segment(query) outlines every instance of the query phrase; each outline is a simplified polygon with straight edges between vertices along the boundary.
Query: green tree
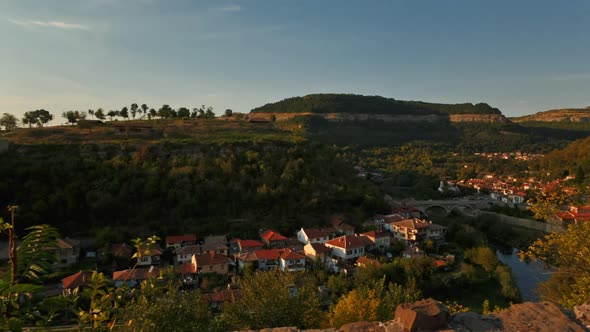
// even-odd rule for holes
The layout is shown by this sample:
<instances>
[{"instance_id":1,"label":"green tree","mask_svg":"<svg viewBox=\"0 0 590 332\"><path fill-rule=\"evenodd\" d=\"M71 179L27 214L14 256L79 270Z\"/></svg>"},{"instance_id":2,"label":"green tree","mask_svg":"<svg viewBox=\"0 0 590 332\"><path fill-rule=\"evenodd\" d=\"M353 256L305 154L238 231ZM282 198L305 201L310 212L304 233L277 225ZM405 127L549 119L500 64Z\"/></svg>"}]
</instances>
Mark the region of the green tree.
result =
<instances>
[{"instance_id":1,"label":"green tree","mask_svg":"<svg viewBox=\"0 0 590 332\"><path fill-rule=\"evenodd\" d=\"M64 112L62 113L62 117L66 119L69 123L73 125L77 123L78 121L83 120L87 117L85 112L75 111L69 110L71 111Z\"/></svg>"},{"instance_id":2,"label":"green tree","mask_svg":"<svg viewBox=\"0 0 590 332\"><path fill-rule=\"evenodd\" d=\"M129 111L127 107L126 106L122 108L119 112L119 116L120 116L125 119L128 119L129 115Z\"/></svg>"},{"instance_id":3,"label":"green tree","mask_svg":"<svg viewBox=\"0 0 590 332\"><path fill-rule=\"evenodd\" d=\"M49 112L43 109L39 109L34 111L26 112L22 120L23 124L28 124L30 129L31 125L35 125L39 127L42 127L50 121L53 120L53 115Z\"/></svg>"},{"instance_id":4,"label":"green tree","mask_svg":"<svg viewBox=\"0 0 590 332\"><path fill-rule=\"evenodd\" d=\"M145 103L141 105L141 109L143 113L143 116L142 117L147 115L148 109L147 103L146 105Z\"/></svg>"},{"instance_id":5,"label":"green tree","mask_svg":"<svg viewBox=\"0 0 590 332\"><path fill-rule=\"evenodd\" d=\"M225 116L227 117L231 117L233 115L233 111L230 109L226 109L224 113Z\"/></svg>"},{"instance_id":6,"label":"green tree","mask_svg":"<svg viewBox=\"0 0 590 332\"><path fill-rule=\"evenodd\" d=\"M18 119L13 115L12 114L4 113L0 119L0 127L4 127L5 131L10 131L16 128L17 128L18 123Z\"/></svg>"},{"instance_id":7,"label":"green tree","mask_svg":"<svg viewBox=\"0 0 590 332\"><path fill-rule=\"evenodd\" d=\"M296 326L303 329L317 327L321 318L318 314L320 310L320 299L314 283L301 274L291 273L285 273L278 271L258 272L249 276L245 276L238 281L241 292L241 296L223 306L221 318L227 329L258 329L285 326Z\"/></svg>"},{"instance_id":8,"label":"green tree","mask_svg":"<svg viewBox=\"0 0 590 332\"><path fill-rule=\"evenodd\" d=\"M132 118L135 119L135 117L138 111L138 107L139 108L137 103L133 103L132 105L131 103L130 109L130 113Z\"/></svg>"},{"instance_id":9,"label":"green tree","mask_svg":"<svg viewBox=\"0 0 590 332\"><path fill-rule=\"evenodd\" d=\"M105 120L106 116L105 118L104 110L102 108L98 108L95 112L94 115L97 119L101 120Z\"/></svg>"},{"instance_id":10,"label":"green tree","mask_svg":"<svg viewBox=\"0 0 590 332\"><path fill-rule=\"evenodd\" d=\"M152 331L156 332L161 331L212 331L216 328L212 325L213 319L208 304L203 300L200 292L184 292L179 290L177 285L170 283L163 287L158 285L155 280L142 281L140 293L128 304L124 307L124 321L128 330L146 332Z\"/></svg>"},{"instance_id":11,"label":"green tree","mask_svg":"<svg viewBox=\"0 0 590 332\"><path fill-rule=\"evenodd\" d=\"M188 108L184 107L180 107L177 112L177 116L181 118L189 118L190 116L190 110Z\"/></svg>"},{"instance_id":12,"label":"green tree","mask_svg":"<svg viewBox=\"0 0 590 332\"><path fill-rule=\"evenodd\" d=\"M551 233L533 243L527 252L528 257L542 261L548 266L551 266L557 269L552 276L547 282L541 283L539 290L542 298L548 300L556 302L567 308L582 304L590 297L590 236L590 223L582 223L578 225L572 225L563 233Z\"/></svg>"}]
</instances>

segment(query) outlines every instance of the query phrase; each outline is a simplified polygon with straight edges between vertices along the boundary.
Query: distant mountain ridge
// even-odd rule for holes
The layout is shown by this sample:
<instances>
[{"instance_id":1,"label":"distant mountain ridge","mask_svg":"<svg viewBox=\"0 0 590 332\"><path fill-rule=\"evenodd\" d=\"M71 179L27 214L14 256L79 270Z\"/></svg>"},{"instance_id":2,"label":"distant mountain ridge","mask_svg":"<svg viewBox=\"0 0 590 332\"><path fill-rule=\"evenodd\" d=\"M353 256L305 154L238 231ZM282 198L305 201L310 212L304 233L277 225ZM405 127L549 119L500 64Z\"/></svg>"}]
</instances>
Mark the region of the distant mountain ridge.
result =
<instances>
[{"instance_id":1,"label":"distant mountain ridge","mask_svg":"<svg viewBox=\"0 0 590 332\"><path fill-rule=\"evenodd\" d=\"M519 123L524 122L590 122L590 106L584 108L572 108L556 109L545 111L540 112L530 115L519 117L510 118L511 121Z\"/></svg>"}]
</instances>

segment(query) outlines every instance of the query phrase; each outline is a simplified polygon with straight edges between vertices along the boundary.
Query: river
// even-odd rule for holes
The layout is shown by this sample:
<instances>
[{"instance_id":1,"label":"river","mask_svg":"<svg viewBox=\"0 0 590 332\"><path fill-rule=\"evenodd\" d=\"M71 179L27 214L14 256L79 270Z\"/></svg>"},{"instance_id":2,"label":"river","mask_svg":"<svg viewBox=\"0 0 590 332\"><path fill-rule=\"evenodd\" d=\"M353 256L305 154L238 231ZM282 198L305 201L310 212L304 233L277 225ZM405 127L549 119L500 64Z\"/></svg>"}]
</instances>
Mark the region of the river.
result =
<instances>
[{"instance_id":1,"label":"river","mask_svg":"<svg viewBox=\"0 0 590 332\"><path fill-rule=\"evenodd\" d=\"M540 297L537 291L538 284L549 279L551 276L551 272L547 271L540 262L534 261L526 262L520 260L517 254L519 249L513 248L511 253L503 253L497 249L496 254L500 261L510 267L515 278L521 293L522 301L539 301Z\"/></svg>"}]
</instances>

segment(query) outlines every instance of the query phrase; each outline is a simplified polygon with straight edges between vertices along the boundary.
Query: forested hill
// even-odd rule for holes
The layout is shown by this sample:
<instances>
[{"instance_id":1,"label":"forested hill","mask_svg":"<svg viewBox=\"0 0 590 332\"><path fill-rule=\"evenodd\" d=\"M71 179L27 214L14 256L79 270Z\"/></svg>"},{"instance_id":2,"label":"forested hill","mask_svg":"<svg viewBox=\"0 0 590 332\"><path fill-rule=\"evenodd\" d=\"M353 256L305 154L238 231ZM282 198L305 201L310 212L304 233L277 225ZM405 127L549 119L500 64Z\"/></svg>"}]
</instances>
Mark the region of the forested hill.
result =
<instances>
[{"instance_id":1,"label":"forested hill","mask_svg":"<svg viewBox=\"0 0 590 332\"><path fill-rule=\"evenodd\" d=\"M571 143L563 149L554 151L548 154L541 160L539 169L540 169L551 178L562 178L568 175L575 175L577 183L587 185L590 180L590 137L579 140L577 140Z\"/></svg>"},{"instance_id":2,"label":"forested hill","mask_svg":"<svg viewBox=\"0 0 590 332\"><path fill-rule=\"evenodd\" d=\"M351 94L312 94L301 97L294 97L285 99L281 101L264 105L251 110L252 113L353 113L376 114L399 115L433 115L456 114L501 114L500 110L492 107L484 103L473 104L469 103L457 104L448 104L430 103L419 101L406 101L378 96L367 96Z\"/></svg>"}]
</instances>

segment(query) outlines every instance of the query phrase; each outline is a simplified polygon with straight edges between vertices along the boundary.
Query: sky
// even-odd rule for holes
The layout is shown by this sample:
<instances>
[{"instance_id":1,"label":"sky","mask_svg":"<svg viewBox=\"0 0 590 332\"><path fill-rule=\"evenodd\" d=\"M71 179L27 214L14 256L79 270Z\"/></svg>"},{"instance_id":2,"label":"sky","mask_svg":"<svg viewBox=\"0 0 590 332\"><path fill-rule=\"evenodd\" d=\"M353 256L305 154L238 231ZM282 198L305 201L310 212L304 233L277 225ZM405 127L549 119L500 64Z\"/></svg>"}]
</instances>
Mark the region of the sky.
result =
<instances>
[{"instance_id":1,"label":"sky","mask_svg":"<svg viewBox=\"0 0 590 332\"><path fill-rule=\"evenodd\" d=\"M484 102L499 108L506 116L518 116L555 108L590 106L590 0L555 1L535 0L513 1L427 0L266 0L205 1L189 0L0 0L0 111L20 116L27 111L44 108L57 115L67 110L116 109L136 103L158 108L163 104L179 107L212 106L218 115L226 109L246 113L255 107L286 98L314 93L350 93L443 103Z\"/></svg>"}]
</instances>

